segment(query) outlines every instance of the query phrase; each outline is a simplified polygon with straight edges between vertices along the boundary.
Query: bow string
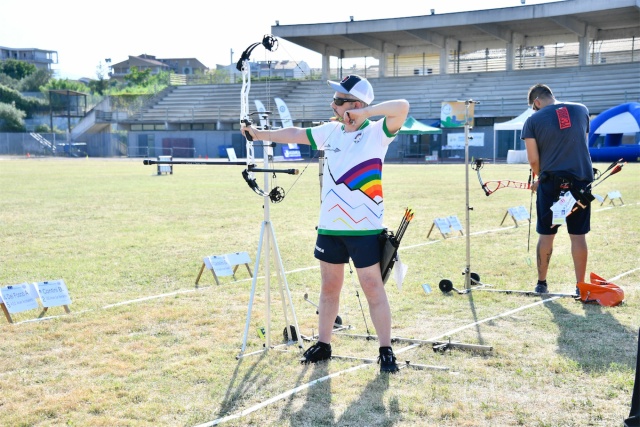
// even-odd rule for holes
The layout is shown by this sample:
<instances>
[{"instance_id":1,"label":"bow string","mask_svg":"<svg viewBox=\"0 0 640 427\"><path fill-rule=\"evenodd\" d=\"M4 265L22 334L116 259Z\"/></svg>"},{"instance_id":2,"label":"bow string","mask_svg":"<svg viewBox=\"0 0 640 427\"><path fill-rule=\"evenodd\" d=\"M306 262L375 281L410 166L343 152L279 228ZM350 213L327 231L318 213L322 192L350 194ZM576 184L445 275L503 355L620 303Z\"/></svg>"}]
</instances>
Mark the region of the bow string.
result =
<instances>
[{"instance_id":1,"label":"bow string","mask_svg":"<svg viewBox=\"0 0 640 427\"><path fill-rule=\"evenodd\" d=\"M246 142L246 169L241 173L244 179L252 190L263 197L268 197L271 202L278 203L284 199L285 193L282 187L275 186L268 192L264 191L257 182L255 174L259 172L272 173L274 179L277 173L283 173L296 175L300 172L296 169L286 169L258 168L255 159L254 150L255 142L249 133L245 130L244 135ZM242 72L241 102L240 123L248 126L252 124L251 116L249 112L249 96L251 85L251 79L250 58L251 54L255 48L261 45L268 51L274 52L278 48L278 39L268 34L263 37L262 41L251 44L242 54L236 65L237 70ZM275 143L261 144L264 149L275 146ZM265 159L269 158L265 155Z\"/></svg>"}]
</instances>

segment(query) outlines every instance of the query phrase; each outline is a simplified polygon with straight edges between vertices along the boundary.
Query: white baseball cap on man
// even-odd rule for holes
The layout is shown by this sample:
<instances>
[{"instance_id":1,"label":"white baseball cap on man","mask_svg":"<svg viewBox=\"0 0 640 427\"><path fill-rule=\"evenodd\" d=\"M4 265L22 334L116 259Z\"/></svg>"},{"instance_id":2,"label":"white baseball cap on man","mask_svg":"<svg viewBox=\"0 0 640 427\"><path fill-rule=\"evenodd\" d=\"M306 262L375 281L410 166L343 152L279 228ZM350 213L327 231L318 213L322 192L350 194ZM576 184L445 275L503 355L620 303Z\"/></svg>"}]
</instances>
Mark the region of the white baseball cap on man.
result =
<instances>
[{"instance_id":1,"label":"white baseball cap on man","mask_svg":"<svg viewBox=\"0 0 640 427\"><path fill-rule=\"evenodd\" d=\"M339 82L333 81L327 81L327 83L334 91L342 93L349 93L365 103L370 104L374 99L374 94L373 89L368 80L357 75L348 75Z\"/></svg>"}]
</instances>

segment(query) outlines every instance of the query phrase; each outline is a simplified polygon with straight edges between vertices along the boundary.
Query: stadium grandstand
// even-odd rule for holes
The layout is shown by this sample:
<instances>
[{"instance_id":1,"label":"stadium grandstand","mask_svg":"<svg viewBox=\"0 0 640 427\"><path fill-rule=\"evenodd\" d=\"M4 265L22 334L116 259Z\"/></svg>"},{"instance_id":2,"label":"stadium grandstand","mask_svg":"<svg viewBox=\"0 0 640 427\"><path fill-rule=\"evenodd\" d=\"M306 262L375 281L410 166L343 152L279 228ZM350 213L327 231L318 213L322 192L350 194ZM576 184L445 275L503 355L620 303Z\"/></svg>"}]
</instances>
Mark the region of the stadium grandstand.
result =
<instances>
[{"instance_id":1,"label":"stadium grandstand","mask_svg":"<svg viewBox=\"0 0 640 427\"><path fill-rule=\"evenodd\" d=\"M472 156L506 160L509 150L525 148L514 133L494 132L494 126L519 116L527 110L527 90L535 83L548 83L559 100L585 103L593 117L619 104L640 101L640 4L635 0L565 0L549 3L474 11L388 19L295 25L275 25L271 27L273 36L322 54L322 70L312 70L301 78L284 78L264 68L265 62L253 62L251 69L260 70L251 81L250 106L260 99L274 113L270 117L273 126L281 126L272 100L279 97L286 102L295 125L306 126L330 118L330 92L325 81L355 73L370 78L375 90L376 102L405 97L411 104L410 116L422 124L439 127L443 101L471 100L480 102L475 106L473 134L480 137L470 150ZM186 157L220 157L226 147L233 147L240 158L245 154L244 141L238 131L241 83L212 84L197 80L171 86L150 98L123 105L116 99L107 99L93 109L71 132L72 140L86 142L89 155L155 156L177 149ZM388 160L423 160L434 153L438 159L459 159L463 151L447 143L450 134L461 129L442 129L442 134L402 135L387 156ZM631 143L638 143L636 134Z\"/></svg>"}]
</instances>

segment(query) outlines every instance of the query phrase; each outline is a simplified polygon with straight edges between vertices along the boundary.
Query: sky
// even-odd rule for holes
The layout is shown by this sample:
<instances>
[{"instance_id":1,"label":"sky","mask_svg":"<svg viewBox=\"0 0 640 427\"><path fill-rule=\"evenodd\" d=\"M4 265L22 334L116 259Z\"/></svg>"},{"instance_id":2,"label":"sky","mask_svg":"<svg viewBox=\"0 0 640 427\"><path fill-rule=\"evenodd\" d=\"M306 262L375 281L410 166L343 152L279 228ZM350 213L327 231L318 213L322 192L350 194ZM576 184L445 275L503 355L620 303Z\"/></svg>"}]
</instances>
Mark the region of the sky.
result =
<instances>
[{"instance_id":1,"label":"sky","mask_svg":"<svg viewBox=\"0 0 640 427\"><path fill-rule=\"evenodd\" d=\"M196 58L210 69L236 62L244 50L253 43L261 41L277 20L283 25L337 22L347 22L351 16L357 21L429 15L432 8L436 14L509 7L522 7L521 0L461 0L437 1L395 0L382 9L377 1L374 7L363 8L364 2L342 2L334 7L322 7L316 3L303 0L275 0L270 2L247 0L237 4L187 1L183 4L141 0L113 0L90 5L84 0L2 0L0 7L0 47L19 48L33 48L57 52L57 64L52 65L56 78L78 79L84 77L96 79L99 67L107 67L107 57L114 64L142 54L152 55L158 58ZM278 50L268 55L270 60L284 60L305 61L313 68L321 68L321 58L319 54L280 39ZM559 0L526 0L526 5L554 2Z\"/></svg>"}]
</instances>

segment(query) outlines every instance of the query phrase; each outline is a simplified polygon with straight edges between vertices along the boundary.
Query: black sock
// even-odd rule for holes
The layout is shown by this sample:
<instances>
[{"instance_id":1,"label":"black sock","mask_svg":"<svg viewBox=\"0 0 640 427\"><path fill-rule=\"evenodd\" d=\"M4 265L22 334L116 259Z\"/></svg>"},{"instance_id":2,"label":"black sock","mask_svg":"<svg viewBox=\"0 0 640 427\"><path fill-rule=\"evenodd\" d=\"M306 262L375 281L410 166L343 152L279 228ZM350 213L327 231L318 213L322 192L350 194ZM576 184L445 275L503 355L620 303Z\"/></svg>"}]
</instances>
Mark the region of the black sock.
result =
<instances>
[{"instance_id":1,"label":"black sock","mask_svg":"<svg viewBox=\"0 0 640 427\"><path fill-rule=\"evenodd\" d=\"M537 284L540 285L548 286L547 285L546 279L544 280L538 280Z\"/></svg>"},{"instance_id":2,"label":"black sock","mask_svg":"<svg viewBox=\"0 0 640 427\"><path fill-rule=\"evenodd\" d=\"M327 350L331 350L331 345L328 343L326 343L318 341L317 344L319 347Z\"/></svg>"},{"instance_id":3,"label":"black sock","mask_svg":"<svg viewBox=\"0 0 640 427\"><path fill-rule=\"evenodd\" d=\"M391 353L392 351L392 347L380 347L379 349L379 353L381 354L386 353Z\"/></svg>"}]
</instances>

